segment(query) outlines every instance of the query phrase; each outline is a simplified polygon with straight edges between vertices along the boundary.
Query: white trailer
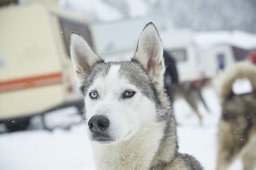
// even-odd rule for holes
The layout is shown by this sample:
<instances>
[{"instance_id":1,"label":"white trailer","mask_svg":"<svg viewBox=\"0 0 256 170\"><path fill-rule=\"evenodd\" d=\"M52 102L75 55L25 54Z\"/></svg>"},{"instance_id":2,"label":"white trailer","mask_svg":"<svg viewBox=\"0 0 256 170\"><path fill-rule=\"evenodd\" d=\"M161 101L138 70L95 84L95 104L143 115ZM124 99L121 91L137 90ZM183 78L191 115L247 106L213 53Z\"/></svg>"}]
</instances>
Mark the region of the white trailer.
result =
<instances>
[{"instance_id":1,"label":"white trailer","mask_svg":"<svg viewBox=\"0 0 256 170\"><path fill-rule=\"evenodd\" d=\"M59 108L73 105L79 108L82 104L82 100L76 96L74 98L74 92L72 89L72 66L64 45L63 34L61 30L61 26L58 15L41 4L36 3L27 5L28 4L0 8L0 19L1 23L0 30L0 113L0 122L5 123L10 130L22 129L27 127L31 117Z\"/></svg>"}]
</instances>

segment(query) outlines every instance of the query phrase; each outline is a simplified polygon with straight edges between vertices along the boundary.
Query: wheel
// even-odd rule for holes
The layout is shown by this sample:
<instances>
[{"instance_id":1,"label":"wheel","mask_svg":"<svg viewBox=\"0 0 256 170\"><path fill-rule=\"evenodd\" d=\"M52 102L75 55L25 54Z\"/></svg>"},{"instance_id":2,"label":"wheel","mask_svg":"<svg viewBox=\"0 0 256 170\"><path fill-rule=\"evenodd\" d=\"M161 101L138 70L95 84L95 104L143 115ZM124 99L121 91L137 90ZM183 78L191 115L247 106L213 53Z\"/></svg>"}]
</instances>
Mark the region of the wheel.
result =
<instances>
[{"instance_id":1,"label":"wheel","mask_svg":"<svg viewBox=\"0 0 256 170\"><path fill-rule=\"evenodd\" d=\"M8 120L8 121L4 123L8 131L11 132L18 131L27 130L29 125L30 125L30 118L24 118L24 119Z\"/></svg>"}]
</instances>

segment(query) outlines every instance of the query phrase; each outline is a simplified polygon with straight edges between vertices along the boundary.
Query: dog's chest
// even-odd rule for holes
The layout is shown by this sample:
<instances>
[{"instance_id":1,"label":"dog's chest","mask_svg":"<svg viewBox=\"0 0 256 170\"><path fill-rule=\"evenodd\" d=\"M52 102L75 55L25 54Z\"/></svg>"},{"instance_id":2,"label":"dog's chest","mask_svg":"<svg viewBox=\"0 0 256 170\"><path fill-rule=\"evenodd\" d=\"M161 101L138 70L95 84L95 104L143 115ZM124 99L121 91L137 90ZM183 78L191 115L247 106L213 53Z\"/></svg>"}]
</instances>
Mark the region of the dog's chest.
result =
<instances>
[{"instance_id":1,"label":"dog's chest","mask_svg":"<svg viewBox=\"0 0 256 170\"><path fill-rule=\"evenodd\" d=\"M154 159L155 148L153 152L151 148L151 152L146 153L144 150L140 149L134 150L136 149L130 149L132 150L128 150L121 152L105 151L104 155L102 152L97 154L97 161L96 159L97 165L97 169L119 170L125 170L129 169L140 170L148 170L150 167L150 162Z\"/></svg>"},{"instance_id":2,"label":"dog's chest","mask_svg":"<svg viewBox=\"0 0 256 170\"><path fill-rule=\"evenodd\" d=\"M149 132L140 136L139 138L135 139L131 142L125 142L116 146L116 145L109 146L105 146L97 145L94 146L95 158L97 169L120 170L125 170L129 169L134 170L149 170L151 165L151 163L159 149L160 142L163 136L163 133L160 133L156 131L152 130L149 134Z\"/></svg>"}]
</instances>

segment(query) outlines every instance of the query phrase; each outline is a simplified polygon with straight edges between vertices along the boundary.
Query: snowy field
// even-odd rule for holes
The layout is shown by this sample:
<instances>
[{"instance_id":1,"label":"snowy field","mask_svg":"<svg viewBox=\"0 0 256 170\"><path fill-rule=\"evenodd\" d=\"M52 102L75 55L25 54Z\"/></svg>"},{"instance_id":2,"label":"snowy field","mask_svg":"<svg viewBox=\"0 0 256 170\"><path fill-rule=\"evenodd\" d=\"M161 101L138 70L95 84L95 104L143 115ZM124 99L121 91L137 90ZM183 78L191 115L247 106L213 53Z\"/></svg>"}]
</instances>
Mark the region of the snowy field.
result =
<instances>
[{"instance_id":1,"label":"snowy field","mask_svg":"<svg viewBox=\"0 0 256 170\"><path fill-rule=\"evenodd\" d=\"M0 170L79 170L94 170L94 163L89 142L86 135L85 124L74 125L70 130L57 129L52 132L43 131L43 130L20 132L9 134L4 134L0 135ZM174 105L175 114L179 125L178 128L178 133L180 152L192 154L202 163L206 170L215 170L216 148L216 137L217 125L220 113L220 109L215 92L211 89L206 89L203 94L211 110L211 114L206 112L202 105L199 104L199 108L204 117L204 122L202 126L200 126L196 116L191 111L186 102L182 99L177 99ZM238 170L242 169L239 160L231 166L230 170Z\"/></svg>"}]
</instances>

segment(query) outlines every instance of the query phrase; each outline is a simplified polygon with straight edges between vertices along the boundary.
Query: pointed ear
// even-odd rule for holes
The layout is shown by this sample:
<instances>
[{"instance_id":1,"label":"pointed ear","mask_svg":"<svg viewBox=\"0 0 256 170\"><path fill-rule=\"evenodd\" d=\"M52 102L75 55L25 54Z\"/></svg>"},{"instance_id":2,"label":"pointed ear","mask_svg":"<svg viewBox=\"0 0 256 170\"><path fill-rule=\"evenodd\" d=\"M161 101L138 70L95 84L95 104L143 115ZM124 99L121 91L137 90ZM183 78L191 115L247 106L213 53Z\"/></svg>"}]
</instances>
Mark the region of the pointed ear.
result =
<instances>
[{"instance_id":1,"label":"pointed ear","mask_svg":"<svg viewBox=\"0 0 256 170\"><path fill-rule=\"evenodd\" d=\"M91 48L88 44L80 35L73 33L71 35L70 52L72 61L76 75L80 83L84 83L83 82L88 75L91 70L92 66L96 63L100 61L103 61Z\"/></svg>"},{"instance_id":2,"label":"pointed ear","mask_svg":"<svg viewBox=\"0 0 256 170\"><path fill-rule=\"evenodd\" d=\"M133 59L138 61L144 68L148 73L152 80L156 85L160 85L160 88L164 87L163 86L163 76L165 68L164 64L163 51L163 47L157 30L155 26L152 22L151 22L146 25L141 34L137 45L137 49L135 55Z\"/></svg>"}]
</instances>

